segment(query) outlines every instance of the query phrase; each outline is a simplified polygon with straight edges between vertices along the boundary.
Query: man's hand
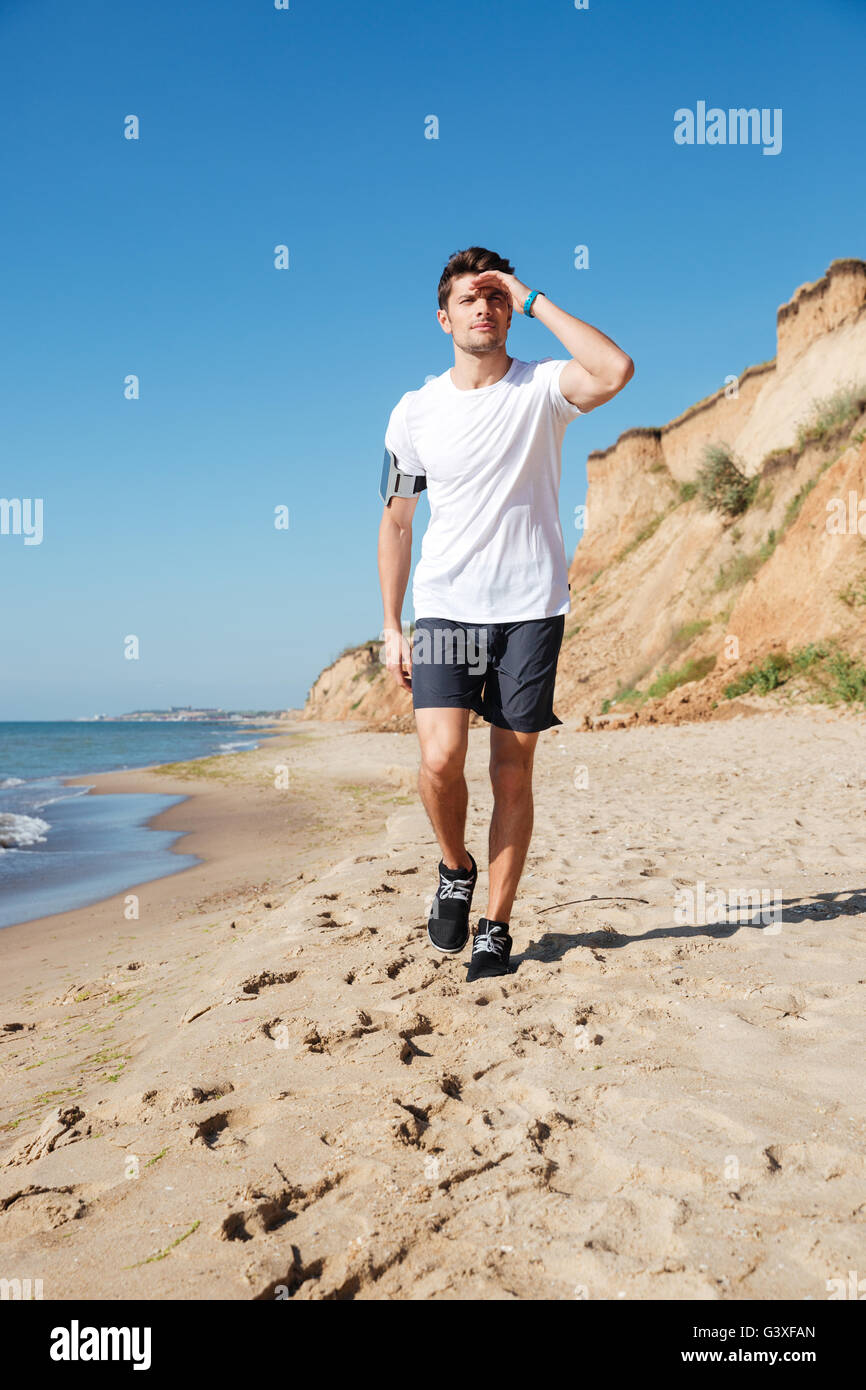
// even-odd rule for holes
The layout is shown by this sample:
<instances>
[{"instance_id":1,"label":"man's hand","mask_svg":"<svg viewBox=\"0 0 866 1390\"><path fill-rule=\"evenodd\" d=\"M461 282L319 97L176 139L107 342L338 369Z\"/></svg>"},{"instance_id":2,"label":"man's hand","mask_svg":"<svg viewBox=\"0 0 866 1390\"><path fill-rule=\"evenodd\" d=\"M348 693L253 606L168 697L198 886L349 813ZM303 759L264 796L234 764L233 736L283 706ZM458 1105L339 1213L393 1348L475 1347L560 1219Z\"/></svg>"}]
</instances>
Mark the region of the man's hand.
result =
<instances>
[{"instance_id":1,"label":"man's hand","mask_svg":"<svg viewBox=\"0 0 866 1390\"><path fill-rule=\"evenodd\" d=\"M398 628L389 627L383 630L385 650L385 662L388 673L399 686L411 692L411 676L412 660L411 645Z\"/></svg>"},{"instance_id":2,"label":"man's hand","mask_svg":"<svg viewBox=\"0 0 866 1390\"><path fill-rule=\"evenodd\" d=\"M523 305L531 290L514 276L502 272L490 270L482 272L475 276L470 286L471 290L475 292L479 289L489 289L497 286L505 291L509 296L513 307L518 313L523 314Z\"/></svg>"},{"instance_id":3,"label":"man's hand","mask_svg":"<svg viewBox=\"0 0 866 1390\"><path fill-rule=\"evenodd\" d=\"M634 362L608 336L559 308L545 295L540 293L532 308L533 315L559 339L571 357L559 375L559 388L566 399L586 413L609 400L623 389L634 373ZM530 289L514 275L491 270L478 273L471 282L470 289L475 293L496 288L509 296L513 308L521 314Z\"/></svg>"}]
</instances>

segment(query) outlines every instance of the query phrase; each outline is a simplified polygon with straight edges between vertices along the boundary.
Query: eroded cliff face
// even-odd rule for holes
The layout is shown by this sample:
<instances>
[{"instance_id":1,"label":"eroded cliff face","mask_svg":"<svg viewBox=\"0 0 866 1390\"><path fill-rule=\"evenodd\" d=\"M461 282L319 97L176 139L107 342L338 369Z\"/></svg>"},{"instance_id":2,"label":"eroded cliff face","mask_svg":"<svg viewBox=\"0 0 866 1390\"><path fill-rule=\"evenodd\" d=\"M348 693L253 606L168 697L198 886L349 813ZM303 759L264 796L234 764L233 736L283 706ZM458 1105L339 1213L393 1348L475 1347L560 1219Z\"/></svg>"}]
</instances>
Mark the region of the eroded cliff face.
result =
<instances>
[{"instance_id":1,"label":"eroded cliff face","mask_svg":"<svg viewBox=\"0 0 866 1390\"><path fill-rule=\"evenodd\" d=\"M555 706L558 714L596 727L628 709L621 693L637 686L644 692L662 676L687 666L700 676L663 697L645 700L622 716L635 721L729 716L737 706L724 699L723 688L767 653L834 639L852 654L866 653L866 409L850 415L842 424L803 438L802 429L815 419L815 403L846 385L866 386L866 261L839 260L816 282L801 286L777 314L777 358L753 367L664 426L626 431L609 449L588 456L587 526L570 568L572 606L560 659ZM305 708L308 718L363 718L385 728L411 728L411 697L392 684L378 658L378 644L367 644L343 656L317 679ZM726 444L755 483L754 501L736 518L704 509L698 496L690 496L707 444ZM847 530L827 525L845 500ZM599 718L605 700L615 702L611 713Z\"/></svg>"},{"instance_id":2,"label":"eroded cliff face","mask_svg":"<svg viewBox=\"0 0 866 1390\"><path fill-rule=\"evenodd\" d=\"M862 260L850 258L835 260L820 280L800 286L789 301L778 310L777 317L777 368L784 372L814 342L857 318L863 307L866 266Z\"/></svg>"},{"instance_id":3,"label":"eroded cliff face","mask_svg":"<svg viewBox=\"0 0 866 1390\"><path fill-rule=\"evenodd\" d=\"M866 451L860 437L866 423L863 411L800 447L797 433L814 418L815 403L847 384L866 384L866 262L835 261L821 280L799 288L777 315L777 358L744 371L734 394L726 387L656 431L627 431L611 449L591 455L588 461L587 528L571 565L572 609L559 670L558 706L572 714L598 717L602 701L634 687L646 691L662 673L716 658L713 670L678 693L642 706L638 719L665 718L686 705L725 717L721 690L767 652L834 638L853 652L863 652L866 606L856 601L866 564L866 527L841 534L827 531L827 504L852 492L866 501ZM727 444L756 484L756 498L740 517L708 511L682 485L694 484L707 444Z\"/></svg>"},{"instance_id":4,"label":"eroded cliff face","mask_svg":"<svg viewBox=\"0 0 866 1390\"><path fill-rule=\"evenodd\" d=\"M866 379L866 262L851 260L835 261L821 280L800 287L777 314L777 358L746 369L735 384L729 384L658 429L627 430L608 450L592 452L588 457L587 529L575 555L571 571L572 584L581 584L636 538L656 513L667 482L669 497L680 484L694 481L705 444L723 440L742 458L750 475L758 472L768 452L791 447L814 399L824 397L851 378Z\"/></svg>"},{"instance_id":5,"label":"eroded cliff face","mask_svg":"<svg viewBox=\"0 0 866 1390\"><path fill-rule=\"evenodd\" d=\"M703 512L697 498L675 505L653 534L572 596L572 615L559 665L556 709L583 719L586 727L618 722L678 722L683 719L724 718L744 708L725 699L725 688L774 651L788 651L831 640L853 656L866 656L866 507L861 511L858 531L854 509L866 500L866 411L840 433L780 460L763 476L758 498L744 515L726 523L714 513ZM634 709L621 692L647 690L668 672L682 672L691 664L702 676ZM828 520L840 517L844 508L845 528L828 530ZM606 719L599 718L604 700L615 702ZM796 683L785 690L786 700L797 690Z\"/></svg>"},{"instance_id":6,"label":"eroded cliff face","mask_svg":"<svg viewBox=\"0 0 866 1390\"><path fill-rule=\"evenodd\" d=\"M369 641L343 653L319 675L308 694L304 709L304 717L310 719L350 719L385 718L394 713L407 713L406 695L388 678L380 657L380 642Z\"/></svg>"}]
</instances>

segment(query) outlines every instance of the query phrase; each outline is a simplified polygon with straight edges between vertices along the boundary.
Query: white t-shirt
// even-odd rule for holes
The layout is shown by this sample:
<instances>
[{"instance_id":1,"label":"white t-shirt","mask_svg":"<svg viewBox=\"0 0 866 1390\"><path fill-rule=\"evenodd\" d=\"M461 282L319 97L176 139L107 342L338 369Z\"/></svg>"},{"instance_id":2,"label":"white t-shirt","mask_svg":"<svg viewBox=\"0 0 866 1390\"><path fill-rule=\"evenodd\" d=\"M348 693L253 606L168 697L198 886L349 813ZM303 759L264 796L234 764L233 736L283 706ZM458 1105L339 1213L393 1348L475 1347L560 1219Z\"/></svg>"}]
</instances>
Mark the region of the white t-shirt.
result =
<instances>
[{"instance_id":1,"label":"white t-shirt","mask_svg":"<svg viewBox=\"0 0 866 1390\"><path fill-rule=\"evenodd\" d=\"M498 382L472 391L455 387L449 370L401 398L391 414L385 439L404 473L425 474L431 513L413 583L414 619L440 617L460 622L500 623L539 619L570 611L566 558L558 507L562 441L566 427L582 411L563 396L558 380L566 359L545 359L527 363L514 358L507 373Z\"/></svg>"}]
</instances>

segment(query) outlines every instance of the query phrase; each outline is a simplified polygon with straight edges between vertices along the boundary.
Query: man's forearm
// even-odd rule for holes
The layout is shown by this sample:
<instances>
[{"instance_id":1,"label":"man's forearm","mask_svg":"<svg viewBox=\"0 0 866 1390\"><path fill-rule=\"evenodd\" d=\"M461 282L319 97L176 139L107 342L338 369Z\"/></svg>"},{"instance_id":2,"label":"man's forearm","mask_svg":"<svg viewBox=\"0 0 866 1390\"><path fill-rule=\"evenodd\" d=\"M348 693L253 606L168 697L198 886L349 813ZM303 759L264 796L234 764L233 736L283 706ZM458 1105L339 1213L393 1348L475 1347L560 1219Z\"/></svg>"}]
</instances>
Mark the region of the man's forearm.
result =
<instances>
[{"instance_id":1,"label":"man's forearm","mask_svg":"<svg viewBox=\"0 0 866 1390\"><path fill-rule=\"evenodd\" d=\"M380 528L378 548L378 567L383 603L385 628L400 629L402 609L411 567L412 531L395 525L384 516Z\"/></svg>"},{"instance_id":2,"label":"man's forearm","mask_svg":"<svg viewBox=\"0 0 866 1390\"><path fill-rule=\"evenodd\" d=\"M615 385L632 366L631 359L604 333L570 314L555 304L545 294L539 294L532 307L533 315L559 339L571 357L593 376L610 385Z\"/></svg>"}]
</instances>

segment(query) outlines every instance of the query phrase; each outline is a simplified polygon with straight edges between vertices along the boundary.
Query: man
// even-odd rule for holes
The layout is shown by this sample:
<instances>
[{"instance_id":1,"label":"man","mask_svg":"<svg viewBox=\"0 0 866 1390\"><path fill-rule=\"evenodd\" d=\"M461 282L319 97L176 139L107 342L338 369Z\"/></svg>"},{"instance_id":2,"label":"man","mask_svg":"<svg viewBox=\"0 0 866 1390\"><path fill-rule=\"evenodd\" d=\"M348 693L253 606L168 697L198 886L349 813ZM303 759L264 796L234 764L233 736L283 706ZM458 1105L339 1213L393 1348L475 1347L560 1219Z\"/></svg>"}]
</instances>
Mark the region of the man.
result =
<instances>
[{"instance_id":1,"label":"man","mask_svg":"<svg viewBox=\"0 0 866 1390\"><path fill-rule=\"evenodd\" d=\"M457 955L466 943L478 865L464 844L467 802L464 768L471 709L490 723L490 772L495 806L489 832L489 899L475 935L467 980L511 973L509 921L533 826L532 770L538 733L561 722L553 712L553 691L566 614L570 608L565 551L558 510L562 439L568 422L613 398L633 376L633 361L606 336L517 279L511 264L489 249L474 247L452 254L439 281L437 319L454 346L454 367L403 397L391 413L385 441L401 474L425 476L431 511L413 584L415 619L412 650L402 641L401 613L411 565L412 523L418 494L387 496L380 528L378 552L388 671L412 696L421 755L418 789L443 853L428 925L429 942L439 951ZM506 340L514 311L536 318L559 339L569 356L524 362L507 355Z\"/></svg>"}]
</instances>

